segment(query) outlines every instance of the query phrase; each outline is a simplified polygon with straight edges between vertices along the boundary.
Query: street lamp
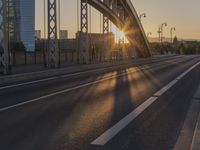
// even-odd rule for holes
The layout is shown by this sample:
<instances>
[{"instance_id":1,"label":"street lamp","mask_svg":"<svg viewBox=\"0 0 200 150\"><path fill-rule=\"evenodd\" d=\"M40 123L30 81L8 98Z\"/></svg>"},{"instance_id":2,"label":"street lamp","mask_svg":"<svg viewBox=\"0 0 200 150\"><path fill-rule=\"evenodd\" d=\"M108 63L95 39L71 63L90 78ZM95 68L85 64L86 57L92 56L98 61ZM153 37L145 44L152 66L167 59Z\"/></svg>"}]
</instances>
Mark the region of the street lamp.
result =
<instances>
[{"instance_id":1,"label":"street lamp","mask_svg":"<svg viewBox=\"0 0 200 150\"><path fill-rule=\"evenodd\" d=\"M151 34L152 36L152 33L150 32L147 33L147 37L148 39Z\"/></svg>"},{"instance_id":2,"label":"street lamp","mask_svg":"<svg viewBox=\"0 0 200 150\"><path fill-rule=\"evenodd\" d=\"M159 42L161 42L161 27L159 26L158 30L158 34Z\"/></svg>"},{"instance_id":3,"label":"street lamp","mask_svg":"<svg viewBox=\"0 0 200 150\"><path fill-rule=\"evenodd\" d=\"M172 44L173 42L173 32L177 30L175 29L177 28L173 27L170 29L171 41Z\"/></svg>"},{"instance_id":4,"label":"street lamp","mask_svg":"<svg viewBox=\"0 0 200 150\"><path fill-rule=\"evenodd\" d=\"M58 59L59 68L61 64L61 38L60 40L61 36L60 33L61 35L61 16L60 18L61 12L61 2L62 1L58 0L58 29L59 33L58 36L59 34L58 48L59 48L58 57L59 61Z\"/></svg>"},{"instance_id":5,"label":"street lamp","mask_svg":"<svg viewBox=\"0 0 200 150\"><path fill-rule=\"evenodd\" d=\"M139 15L139 18L141 22L142 16L144 18L148 17L146 15L146 13L143 13Z\"/></svg>"},{"instance_id":6,"label":"street lamp","mask_svg":"<svg viewBox=\"0 0 200 150\"><path fill-rule=\"evenodd\" d=\"M162 23L160 28L161 30L161 44L163 41L163 27L165 26L166 28L167 24L165 21L164 23Z\"/></svg>"}]
</instances>

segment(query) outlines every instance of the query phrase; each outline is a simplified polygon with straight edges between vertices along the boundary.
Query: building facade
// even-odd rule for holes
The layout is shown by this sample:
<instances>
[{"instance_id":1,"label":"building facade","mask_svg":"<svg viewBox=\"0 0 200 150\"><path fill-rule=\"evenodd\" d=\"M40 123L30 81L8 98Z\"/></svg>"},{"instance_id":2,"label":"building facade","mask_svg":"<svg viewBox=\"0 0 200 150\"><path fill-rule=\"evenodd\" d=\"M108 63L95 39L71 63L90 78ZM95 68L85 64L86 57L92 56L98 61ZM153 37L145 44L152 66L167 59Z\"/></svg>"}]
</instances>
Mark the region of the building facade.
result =
<instances>
[{"instance_id":1,"label":"building facade","mask_svg":"<svg viewBox=\"0 0 200 150\"><path fill-rule=\"evenodd\" d=\"M7 24L9 36L9 42L12 43L20 42L21 41L24 45L27 51L34 51L35 49L35 0L6 0L7 10L7 20L8 20Z\"/></svg>"},{"instance_id":2,"label":"building facade","mask_svg":"<svg viewBox=\"0 0 200 150\"><path fill-rule=\"evenodd\" d=\"M35 37L36 41L37 39L41 39L41 30L35 30Z\"/></svg>"},{"instance_id":3,"label":"building facade","mask_svg":"<svg viewBox=\"0 0 200 150\"><path fill-rule=\"evenodd\" d=\"M19 13L18 15L21 17L17 17L20 19L20 38L27 50L28 51L34 51L35 49L35 0L17 0L20 1L18 6L17 4L17 10Z\"/></svg>"},{"instance_id":4,"label":"building facade","mask_svg":"<svg viewBox=\"0 0 200 150\"><path fill-rule=\"evenodd\" d=\"M68 30L60 30L60 39L68 39Z\"/></svg>"}]
</instances>

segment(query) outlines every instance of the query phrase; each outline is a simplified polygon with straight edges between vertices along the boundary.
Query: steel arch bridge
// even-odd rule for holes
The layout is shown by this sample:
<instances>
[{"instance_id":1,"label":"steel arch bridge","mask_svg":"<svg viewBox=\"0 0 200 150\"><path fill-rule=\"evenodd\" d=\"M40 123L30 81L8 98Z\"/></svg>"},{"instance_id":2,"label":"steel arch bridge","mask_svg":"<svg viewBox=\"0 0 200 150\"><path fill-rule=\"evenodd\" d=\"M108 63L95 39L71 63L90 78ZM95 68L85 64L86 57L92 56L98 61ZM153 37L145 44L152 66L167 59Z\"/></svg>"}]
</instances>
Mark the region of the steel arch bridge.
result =
<instances>
[{"instance_id":1,"label":"steel arch bridge","mask_svg":"<svg viewBox=\"0 0 200 150\"><path fill-rule=\"evenodd\" d=\"M88 4L95 8L103 14L103 32L104 34L109 32L109 19L117 27L124 32L131 45L136 48L138 57L151 57L151 52L148 41L144 32L143 28L136 12L130 0L80 0L81 5L80 8L81 9L80 14L81 25L80 28L80 33L79 35L81 40L83 40L82 44L77 44L84 50L79 50L80 55L87 63L88 59ZM59 53L57 37L57 0L47 0L48 11L47 15L48 15L48 58L47 62L49 67L57 67L59 64ZM8 49L6 44L7 42L6 23L7 19L6 8L6 0L0 0L0 62L3 66L5 75L8 71L9 61L9 54Z\"/></svg>"}]
</instances>

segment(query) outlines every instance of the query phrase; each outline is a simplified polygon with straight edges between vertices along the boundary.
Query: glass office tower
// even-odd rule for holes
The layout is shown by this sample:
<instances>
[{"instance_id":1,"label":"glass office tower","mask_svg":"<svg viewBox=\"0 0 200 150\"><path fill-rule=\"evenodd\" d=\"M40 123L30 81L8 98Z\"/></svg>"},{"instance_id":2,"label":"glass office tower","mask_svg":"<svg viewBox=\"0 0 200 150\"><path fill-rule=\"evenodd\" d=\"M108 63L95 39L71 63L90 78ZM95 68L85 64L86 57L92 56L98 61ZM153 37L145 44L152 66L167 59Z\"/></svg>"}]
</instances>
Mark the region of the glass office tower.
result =
<instances>
[{"instance_id":1,"label":"glass office tower","mask_svg":"<svg viewBox=\"0 0 200 150\"><path fill-rule=\"evenodd\" d=\"M9 26L10 40L13 41L22 41L27 51L34 51L35 49L35 0L7 0L9 16Z\"/></svg>"},{"instance_id":2,"label":"glass office tower","mask_svg":"<svg viewBox=\"0 0 200 150\"><path fill-rule=\"evenodd\" d=\"M27 51L34 51L35 49L35 0L14 0L17 1L21 1L19 2L20 8L20 36L21 40L24 44L25 48L26 46ZM17 7L19 7L18 4Z\"/></svg>"}]
</instances>

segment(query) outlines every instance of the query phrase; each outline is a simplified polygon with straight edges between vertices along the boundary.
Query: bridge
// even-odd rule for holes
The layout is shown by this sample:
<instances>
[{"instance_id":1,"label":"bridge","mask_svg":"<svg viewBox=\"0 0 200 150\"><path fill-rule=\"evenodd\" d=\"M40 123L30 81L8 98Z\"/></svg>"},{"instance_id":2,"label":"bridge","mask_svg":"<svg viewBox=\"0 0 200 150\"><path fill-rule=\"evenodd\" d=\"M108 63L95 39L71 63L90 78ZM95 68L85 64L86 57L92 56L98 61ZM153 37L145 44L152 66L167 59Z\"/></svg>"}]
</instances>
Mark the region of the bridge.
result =
<instances>
[{"instance_id":1,"label":"bridge","mask_svg":"<svg viewBox=\"0 0 200 150\"><path fill-rule=\"evenodd\" d=\"M46 49L28 53L24 51L18 52L18 57L13 57L15 53L10 51L9 34L15 32L13 25L8 18L8 2L13 2L18 0L0 0L0 67L3 66L4 75L0 74L0 150L145 150L200 150L200 57L197 53L197 42L188 43L188 49L195 50L195 54L186 55L174 53L176 45L180 45L179 51L186 51L183 44L176 39L174 43L163 43L163 28L167 23L160 24L159 35L158 51L162 51L162 47L168 44L165 54L155 55L156 51L151 49L139 18L130 0L77 0L79 14L77 17L80 22L76 35L76 39L63 39L58 37L60 28L59 17L59 0L45 0L45 27L48 31L48 37L37 41ZM112 52L108 45L107 35L111 35L114 43L114 36L110 31L110 23L114 25L125 34L131 49L136 53L138 58L131 59L125 55L126 59L114 58L121 52L120 41ZM90 33L90 10L91 6L101 14L101 25L102 33ZM94 42L96 37L101 46L97 56L92 54L91 49L100 46ZM170 29L172 42L172 34L175 28ZM13 63L14 58L20 58L17 62ZM196 44L193 49L190 44ZM26 3L31 0L22 0ZM12 74L9 74L12 65ZM99 55L103 57L101 62ZM9 3L9 7L13 5Z\"/></svg>"},{"instance_id":2,"label":"bridge","mask_svg":"<svg viewBox=\"0 0 200 150\"><path fill-rule=\"evenodd\" d=\"M137 56L146 58L151 56L151 52L148 41L144 32L142 25L134 8L130 0L81 0L80 3L80 14L80 31L78 35L78 48L79 58L82 63L89 63L89 56L88 33L88 5L90 5L99 11L103 14L103 34L109 33L109 21L116 25L121 31L123 31L126 37L131 45L137 52ZM47 63L48 67L55 67L55 68L59 66L59 55L60 51L58 45L58 20L57 0L48 0L47 2L48 10L47 8L48 22L47 26L48 32L48 42ZM0 0L0 16L1 20L0 25L0 31L1 35L0 40L1 45L0 54L0 62L3 66L5 75L9 72L10 68L9 64L10 54L7 43L8 43L7 38L8 32L6 28L6 25L8 21L7 16L7 1L3 0ZM106 40L103 41L106 43Z\"/></svg>"}]
</instances>

